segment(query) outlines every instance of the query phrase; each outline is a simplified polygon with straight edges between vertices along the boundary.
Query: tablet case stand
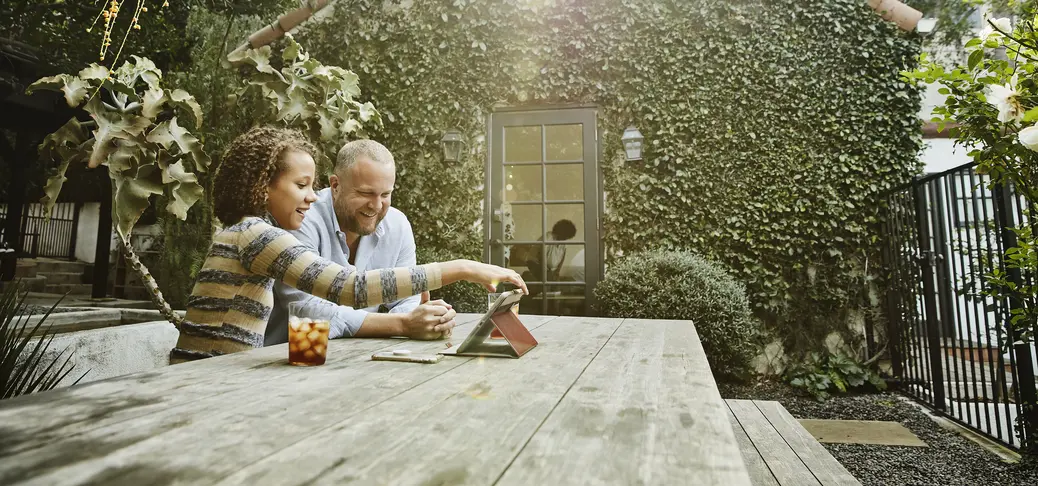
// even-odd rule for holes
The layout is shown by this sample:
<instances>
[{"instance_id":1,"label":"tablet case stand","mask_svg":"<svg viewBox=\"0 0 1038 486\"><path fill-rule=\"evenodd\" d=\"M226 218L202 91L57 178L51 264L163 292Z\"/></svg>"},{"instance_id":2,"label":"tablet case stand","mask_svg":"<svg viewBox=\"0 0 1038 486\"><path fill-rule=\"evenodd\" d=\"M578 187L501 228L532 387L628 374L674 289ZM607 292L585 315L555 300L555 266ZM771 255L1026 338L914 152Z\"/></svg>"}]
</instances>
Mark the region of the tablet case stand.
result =
<instances>
[{"instance_id":1,"label":"tablet case stand","mask_svg":"<svg viewBox=\"0 0 1038 486\"><path fill-rule=\"evenodd\" d=\"M538 344L536 340L511 309L520 300L522 293L503 294L495 305L493 313L488 312L460 346L443 351L439 354L450 355L519 358ZM504 339L495 339L498 334Z\"/></svg>"}]
</instances>

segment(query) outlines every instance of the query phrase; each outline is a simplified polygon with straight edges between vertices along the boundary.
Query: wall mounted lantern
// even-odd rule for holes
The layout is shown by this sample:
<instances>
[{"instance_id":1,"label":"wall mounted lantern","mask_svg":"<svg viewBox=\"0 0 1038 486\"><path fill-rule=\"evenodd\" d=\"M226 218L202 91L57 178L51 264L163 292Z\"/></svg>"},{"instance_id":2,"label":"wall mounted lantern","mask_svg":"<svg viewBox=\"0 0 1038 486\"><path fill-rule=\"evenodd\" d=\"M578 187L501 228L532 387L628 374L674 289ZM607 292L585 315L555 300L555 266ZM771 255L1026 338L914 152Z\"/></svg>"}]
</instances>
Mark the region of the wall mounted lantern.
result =
<instances>
[{"instance_id":1,"label":"wall mounted lantern","mask_svg":"<svg viewBox=\"0 0 1038 486\"><path fill-rule=\"evenodd\" d=\"M642 145L643 137L639 130L633 126L629 126L624 132L621 139L623 143L627 161L642 160Z\"/></svg>"},{"instance_id":2,"label":"wall mounted lantern","mask_svg":"<svg viewBox=\"0 0 1038 486\"><path fill-rule=\"evenodd\" d=\"M444 155L444 160L447 162L456 162L460 160L462 151L465 144L465 142L461 132L455 129L451 129L446 131L440 141Z\"/></svg>"}]
</instances>

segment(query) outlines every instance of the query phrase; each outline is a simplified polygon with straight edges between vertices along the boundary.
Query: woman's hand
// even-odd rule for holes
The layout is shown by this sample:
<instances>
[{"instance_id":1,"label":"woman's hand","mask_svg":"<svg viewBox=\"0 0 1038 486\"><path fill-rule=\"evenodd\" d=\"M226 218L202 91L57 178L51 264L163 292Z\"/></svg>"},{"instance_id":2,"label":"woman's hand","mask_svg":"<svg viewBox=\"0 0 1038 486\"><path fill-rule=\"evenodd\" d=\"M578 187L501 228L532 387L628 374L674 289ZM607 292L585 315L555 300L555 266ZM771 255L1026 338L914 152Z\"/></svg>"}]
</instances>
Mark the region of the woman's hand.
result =
<instances>
[{"instance_id":1,"label":"woman's hand","mask_svg":"<svg viewBox=\"0 0 1038 486\"><path fill-rule=\"evenodd\" d=\"M528 294L528 288L520 275L513 270L492 265L469 260L454 260L449 262L439 263L442 275L442 284L447 285L459 280L463 280L483 285L490 292L496 291L497 285L501 283L508 282L522 289L524 294Z\"/></svg>"},{"instance_id":2,"label":"woman's hand","mask_svg":"<svg viewBox=\"0 0 1038 486\"><path fill-rule=\"evenodd\" d=\"M492 292L496 291L497 285L504 282L508 282L522 289L524 294L529 294L528 289L522 278L516 271L494 265L467 260L463 260L464 264L468 267L466 273L465 280L483 285L488 291Z\"/></svg>"}]
</instances>

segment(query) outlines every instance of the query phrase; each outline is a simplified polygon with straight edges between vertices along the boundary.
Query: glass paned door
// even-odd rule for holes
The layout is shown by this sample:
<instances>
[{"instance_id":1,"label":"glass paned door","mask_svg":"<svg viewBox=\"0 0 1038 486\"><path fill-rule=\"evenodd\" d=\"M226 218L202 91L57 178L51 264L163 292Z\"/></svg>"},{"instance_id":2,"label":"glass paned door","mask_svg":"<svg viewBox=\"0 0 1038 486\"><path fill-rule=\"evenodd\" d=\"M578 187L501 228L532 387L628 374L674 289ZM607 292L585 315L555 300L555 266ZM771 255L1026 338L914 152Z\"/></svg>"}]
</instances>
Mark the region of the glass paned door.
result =
<instances>
[{"instance_id":1,"label":"glass paned door","mask_svg":"<svg viewBox=\"0 0 1038 486\"><path fill-rule=\"evenodd\" d=\"M520 303L520 313L560 315L589 315L592 289L602 273L599 249L599 195L597 163L598 151L594 109L560 109L523 112L494 113L491 117L491 157L488 173L488 237L486 250L491 263L509 267L522 274L532 293Z\"/></svg>"}]
</instances>

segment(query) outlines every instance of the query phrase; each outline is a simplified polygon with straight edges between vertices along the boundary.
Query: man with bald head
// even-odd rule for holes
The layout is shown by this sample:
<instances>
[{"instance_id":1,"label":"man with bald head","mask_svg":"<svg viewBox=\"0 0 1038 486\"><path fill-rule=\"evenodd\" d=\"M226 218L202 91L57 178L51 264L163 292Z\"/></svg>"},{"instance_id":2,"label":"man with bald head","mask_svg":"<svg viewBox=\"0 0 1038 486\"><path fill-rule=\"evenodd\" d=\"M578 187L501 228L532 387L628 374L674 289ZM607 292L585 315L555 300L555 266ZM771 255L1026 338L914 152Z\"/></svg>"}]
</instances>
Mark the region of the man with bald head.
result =
<instances>
[{"instance_id":1,"label":"man with bald head","mask_svg":"<svg viewBox=\"0 0 1038 486\"><path fill-rule=\"evenodd\" d=\"M344 145L338 153L333 175L329 177L329 187L318 192L318 198L306 213L301 228L291 232L297 239L325 258L344 266L354 266L360 272L383 268L416 266L416 249L412 228L405 215L390 205L395 182L395 161L389 150L380 143L370 140L357 140ZM265 345L287 343L288 303L306 301L306 314L311 317L325 317L331 321L330 338L404 336L417 339L436 339L454 326L455 311L441 300L424 303L416 296L376 307L360 309L337 305L280 283L274 285L274 306L265 336Z\"/></svg>"}]
</instances>

